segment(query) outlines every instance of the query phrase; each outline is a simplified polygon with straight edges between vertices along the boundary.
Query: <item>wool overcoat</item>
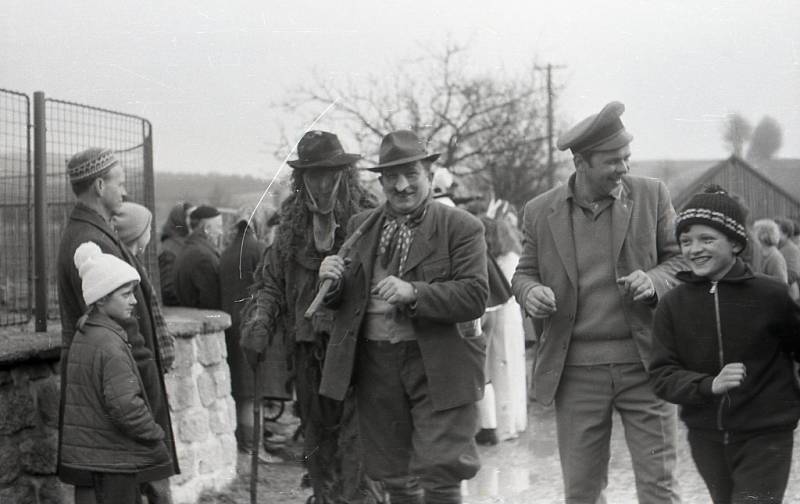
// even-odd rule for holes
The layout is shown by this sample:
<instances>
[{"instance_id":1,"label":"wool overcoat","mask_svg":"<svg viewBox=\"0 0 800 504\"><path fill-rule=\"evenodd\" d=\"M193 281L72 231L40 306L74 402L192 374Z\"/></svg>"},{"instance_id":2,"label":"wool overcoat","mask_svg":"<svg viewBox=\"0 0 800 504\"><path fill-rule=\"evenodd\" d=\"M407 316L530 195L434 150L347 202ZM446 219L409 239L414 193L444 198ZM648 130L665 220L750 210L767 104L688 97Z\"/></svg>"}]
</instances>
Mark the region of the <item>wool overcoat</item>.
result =
<instances>
[{"instance_id":1,"label":"wool overcoat","mask_svg":"<svg viewBox=\"0 0 800 504\"><path fill-rule=\"evenodd\" d=\"M422 221L416 229L408 254L402 279L412 283L418 292L415 310L408 310L419 346L434 410L444 410L477 401L482 397L484 384L485 341L483 335L464 339L455 324L477 319L484 313L488 296L486 249L482 223L466 211L431 201ZM361 326L370 296L370 282L384 218L380 216L352 248L348 257L351 261L337 289L326 298L326 304L334 309L331 336L324 365L320 394L342 401L351 382ZM373 212L385 212L384 207L363 212L353 216L348 224L348 236Z\"/></svg>"},{"instance_id":2,"label":"wool overcoat","mask_svg":"<svg viewBox=\"0 0 800 504\"><path fill-rule=\"evenodd\" d=\"M533 288L540 285L548 286L555 294L557 311L543 320L533 380L537 400L547 405L553 402L561 377L572 335L577 307L578 291L576 248L593 245L575 238L572 225L569 185L565 184L552 189L528 202L525 207L523 221L523 252L512 282L512 289L520 305L524 307L527 294ZM665 185L658 180L626 175L622 177L622 190L611 206L611 240L615 277L619 278L641 269L652 279L658 299L678 283L674 274L687 267L680 255L674 232L675 212ZM625 316L642 362L647 367L651 359L653 304L637 302L620 292Z\"/></svg>"},{"instance_id":3,"label":"wool overcoat","mask_svg":"<svg viewBox=\"0 0 800 504\"><path fill-rule=\"evenodd\" d=\"M221 295L219 271L220 254L205 237L197 233L193 233L186 239L185 244L177 258L175 266L175 288L178 299L181 306L203 309L221 310Z\"/></svg>"}]
</instances>

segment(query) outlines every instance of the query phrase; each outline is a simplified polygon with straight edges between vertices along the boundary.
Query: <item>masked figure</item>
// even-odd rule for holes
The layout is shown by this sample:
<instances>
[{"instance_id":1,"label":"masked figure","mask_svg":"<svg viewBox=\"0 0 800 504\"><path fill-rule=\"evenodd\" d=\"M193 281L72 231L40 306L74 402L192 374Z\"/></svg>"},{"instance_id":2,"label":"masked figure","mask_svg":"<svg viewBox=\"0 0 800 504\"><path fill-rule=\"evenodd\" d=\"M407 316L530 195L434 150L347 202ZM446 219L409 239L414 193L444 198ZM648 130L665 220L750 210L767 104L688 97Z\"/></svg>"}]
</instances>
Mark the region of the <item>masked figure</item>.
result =
<instances>
[{"instance_id":1,"label":"masked figure","mask_svg":"<svg viewBox=\"0 0 800 504\"><path fill-rule=\"evenodd\" d=\"M330 312L322 310L310 321L303 317L317 290L317 277L322 257L336 253L344 240L344 225L353 214L375 205L372 197L359 185L354 164L361 156L346 153L334 133L312 131L305 134L298 146L298 159L287 162L294 170L292 177L293 192L282 205L280 221L274 242L266 252L256 272L251 298L243 312L241 344L251 365L265 361L261 368L266 370L262 396L289 399L293 384L296 389L304 438L304 456L314 493L308 502L321 503L372 503L378 500L361 467L354 403L351 396L340 402L318 395L321 371L327 348L327 333L333 321Z\"/></svg>"}]
</instances>

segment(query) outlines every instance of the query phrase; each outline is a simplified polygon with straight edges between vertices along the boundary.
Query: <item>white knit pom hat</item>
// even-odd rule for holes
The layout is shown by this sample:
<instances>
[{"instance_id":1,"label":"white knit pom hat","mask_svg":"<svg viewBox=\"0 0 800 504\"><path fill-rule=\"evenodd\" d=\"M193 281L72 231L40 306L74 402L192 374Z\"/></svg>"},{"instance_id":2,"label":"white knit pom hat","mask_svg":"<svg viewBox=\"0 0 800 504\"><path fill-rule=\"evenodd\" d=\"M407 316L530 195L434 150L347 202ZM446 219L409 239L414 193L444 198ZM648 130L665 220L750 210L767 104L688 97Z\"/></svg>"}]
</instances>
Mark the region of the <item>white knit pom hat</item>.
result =
<instances>
[{"instance_id":1,"label":"white knit pom hat","mask_svg":"<svg viewBox=\"0 0 800 504\"><path fill-rule=\"evenodd\" d=\"M85 303L89 306L122 286L131 282L140 282L140 277L136 269L123 260L112 255L103 253L97 244L93 242L85 242L76 249L74 256L74 261L82 281L82 290Z\"/></svg>"}]
</instances>

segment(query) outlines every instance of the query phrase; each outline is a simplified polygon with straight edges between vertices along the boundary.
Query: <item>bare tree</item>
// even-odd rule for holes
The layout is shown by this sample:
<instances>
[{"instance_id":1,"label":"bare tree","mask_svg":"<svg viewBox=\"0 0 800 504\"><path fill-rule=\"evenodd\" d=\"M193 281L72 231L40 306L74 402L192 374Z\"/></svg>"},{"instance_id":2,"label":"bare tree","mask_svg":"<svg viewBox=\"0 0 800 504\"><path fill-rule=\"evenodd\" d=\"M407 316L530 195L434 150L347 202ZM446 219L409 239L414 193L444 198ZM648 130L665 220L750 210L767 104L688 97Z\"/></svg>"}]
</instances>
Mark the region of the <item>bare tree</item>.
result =
<instances>
[{"instance_id":1,"label":"bare tree","mask_svg":"<svg viewBox=\"0 0 800 504\"><path fill-rule=\"evenodd\" d=\"M486 191L510 201L519 208L529 199L547 189L546 130L545 116L547 95L535 81L533 68L523 76L507 77L499 73L483 74L468 74L469 55L464 46L448 44L439 52L430 52L421 58L400 63L391 74L350 77L344 83L317 75L308 85L297 90L282 106L287 110L297 111L310 105L317 110L336 103L332 118L338 132L345 130L360 143L363 152L377 152L380 139L389 131L405 128L413 130L429 139L431 149L443 153L438 162L456 175L474 191Z\"/></svg>"},{"instance_id":2,"label":"bare tree","mask_svg":"<svg viewBox=\"0 0 800 504\"><path fill-rule=\"evenodd\" d=\"M747 158L753 160L767 160L772 158L782 146L782 129L779 123L773 118L769 116L764 116L754 129L751 137L748 151Z\"/></svg>"},{"instance_id":3,"label":"bare tree","mask_svg":"<svg viewBox=\"0 0 800 504\"><path fill-rule=\"evenodd\" d=\"M731 153L737 156L742 156L744 148L752 133L752 127L747 119L738 113L732 113L727 116L723 124L723 139L726 147L730 149Z\"/></svg>"}]
</instances>

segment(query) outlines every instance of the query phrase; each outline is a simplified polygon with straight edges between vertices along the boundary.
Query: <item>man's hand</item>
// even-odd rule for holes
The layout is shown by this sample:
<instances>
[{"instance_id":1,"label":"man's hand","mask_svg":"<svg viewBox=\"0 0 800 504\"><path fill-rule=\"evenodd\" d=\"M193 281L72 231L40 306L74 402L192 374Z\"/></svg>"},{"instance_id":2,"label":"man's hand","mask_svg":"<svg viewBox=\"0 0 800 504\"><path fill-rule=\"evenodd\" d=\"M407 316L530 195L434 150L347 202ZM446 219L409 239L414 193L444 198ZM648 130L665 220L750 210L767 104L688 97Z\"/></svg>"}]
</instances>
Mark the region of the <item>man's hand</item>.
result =
<instances>
[{"instance_id":1,"label":"man's hand","mask_svg":"<svg viewBox=\"0 0 800 504\"><path fill-rule=\"evenodd\" d=\"M416 293L412 284L404 281L392 275L385 278L378 283L372 291L372 294L376 295L392 305L405 305L410 304L416 301Z\"/></svg>"},{"instance_id":2,"label":"man's hand","mask_svg":"<svg viewBox=\"0 0 800 504\"><path fill-rule=\"evenodd\" d=\"M626 295L631 296L634 301L649 301L656 293L654 285L651 278L647 274L641 270L636 270L626 276L620 277L616 281L623 289Z\"/></svg>"},{"instance_id":3,"label":"man's hand","mask_svg":"<svg viewBox=\"0 0 800 504\"><path fill-rule=\"evenodd\" d=\"M746 375L746 369L743 363L739 362L726 364L717 376L713 379L712 386L712 393L718 395L726 392L741 385Z\"/></svg>"},{"instance_id":4,"label":"man's hand","mask_svg":"<svg viewBox=\"0 0 800 504\"><path fill-rule=\"evenodd\" d=\"M319 272L319 279L322 280L329 279L335 282L339 281L343 276L346 265L345 259L337 255L332 255L324 258L321 264Z\"/></svg>"},{"instance_id":5,"label":"man's hand","mask_svg":"<svg viewBox=\"0 0 800 504\"><path fill-rule=\"evenodd\" d=\"M557 309L555 296L553 290L546 286L539 285L529 290L525 300L525 309L528 314L535 318L545 318L555 313Z\"/></svg>"}]
</instances>

